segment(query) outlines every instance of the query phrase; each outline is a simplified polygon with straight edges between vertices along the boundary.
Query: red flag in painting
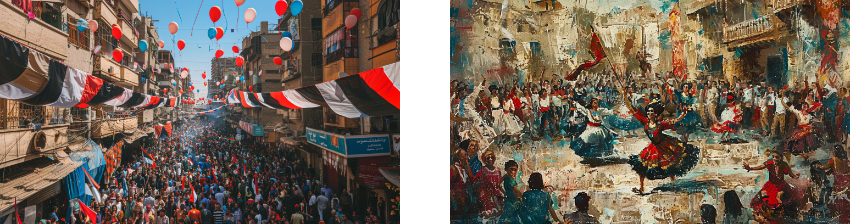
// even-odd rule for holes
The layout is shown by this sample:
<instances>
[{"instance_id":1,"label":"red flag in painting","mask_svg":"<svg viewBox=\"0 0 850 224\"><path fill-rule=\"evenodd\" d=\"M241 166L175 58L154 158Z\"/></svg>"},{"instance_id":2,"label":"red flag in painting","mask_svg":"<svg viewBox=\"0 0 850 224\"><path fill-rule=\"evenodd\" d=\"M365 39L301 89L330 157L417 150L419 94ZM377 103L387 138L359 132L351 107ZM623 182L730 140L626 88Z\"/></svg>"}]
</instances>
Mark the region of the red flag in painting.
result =
<instances>
[{"instance_id":1,"label":"red flag in painting","mask_svg":"<svg viewBox=\"0 0 850 224\"><path fill-rule=\"evenodd\" d=\"M597 64L607 56L604 52L603 47L595 31L596 30L592 30L592 37L590 45L590 52L594 57L594 61L587 61L579 66L570 73L570 75L564 78L571 81L576 79L579 74L584 70L589 68Z\"/></svg>"},{"instance_id":2,"label":"red flag in painting","mask_svg":"<svg viewBox=\"0 0 850 224\"><path fill-rule=\"evenodd\" d=\"M85 205L85 203L81 202L79 203L81 212L85 215L91 220L97 220L97 216L95 212Z\"/></svg>"},{"instance_id":3,"label":"red flag in painting","mask_svg":"<svg viewBox=\"0 0 850 224\"><path fill-rule=\"evenodd\" d=\"M87 171L88 170L84 169L83 170L87 178L90 182L95 188L100 189L100 188L99 184L97 184Z\"/></svg>"}]
</instances>

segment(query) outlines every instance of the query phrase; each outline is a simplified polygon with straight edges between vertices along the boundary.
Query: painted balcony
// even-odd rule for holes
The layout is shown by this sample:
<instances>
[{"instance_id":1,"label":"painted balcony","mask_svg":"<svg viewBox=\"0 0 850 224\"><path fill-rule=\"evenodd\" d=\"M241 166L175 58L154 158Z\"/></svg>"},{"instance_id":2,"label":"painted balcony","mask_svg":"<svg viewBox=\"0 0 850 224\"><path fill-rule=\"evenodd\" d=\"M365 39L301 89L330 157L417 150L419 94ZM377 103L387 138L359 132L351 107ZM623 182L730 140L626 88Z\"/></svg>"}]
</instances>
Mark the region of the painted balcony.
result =
<instances>
[{"instance_id":1,"label":"painted balcony","mask_svg":"<svg viewBox=\"0 0 850 224\"><path fill-rule=\"evenodd\" d=\"M727 43L734 41L742 40L764 34L775 30L775 21L769 16L765 16L760 18L743 22L729 26L724 28L723 41Z\"/></svg>"}]
</instances>

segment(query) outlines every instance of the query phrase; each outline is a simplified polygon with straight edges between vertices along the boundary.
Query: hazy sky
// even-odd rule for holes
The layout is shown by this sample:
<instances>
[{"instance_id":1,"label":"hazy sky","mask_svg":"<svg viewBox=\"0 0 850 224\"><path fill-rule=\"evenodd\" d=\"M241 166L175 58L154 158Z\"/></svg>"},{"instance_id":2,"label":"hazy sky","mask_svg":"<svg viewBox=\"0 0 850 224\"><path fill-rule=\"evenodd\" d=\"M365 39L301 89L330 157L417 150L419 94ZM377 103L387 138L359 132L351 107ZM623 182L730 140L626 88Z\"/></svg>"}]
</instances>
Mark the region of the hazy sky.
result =
<instances>
[{"instance_id":1,"label":"hazy sky","mask_svg":"<svg viewBox=\"0 0 850 224\"><path fill-rule=\"evenodd\" d=\"M195 93L196 98L206 97L207 87L203 85L204 80L200 77L203 72L210 74L211 66L210 60L214 58L215 50L222 49L225 53L223 57L232 57L239 56L230 49L235 45L242 49L241 40L251 32L259 30L260 22L267 21L271 24L276 24L278 16L274 10L275 1L267 0L247 0L238 9L233 0L220 1L212 0L139 0L140 8L140 15L152 17L159 22L154 22L161 41L165 42L164 50L172 50L175 60L175 67L186 67L191 70L192 79L195 89L201 91ZM207 35L208 29L214 26L209 16L209 11L214 6L219 6L222 10L222 17L215 23L216 27L226 28L225 33L219 41L209 39ZM252 23L246 24L243 13L249 8L254 8L257 12L257 16ZM172 37L168 29L168 24L173 21L179 24L179 31ZM182 52L177 49L176 42L181 39L185 41L186 45ZM192 30L194 22L194 33ZM214 84L208 80L209 84Z\"/></svg>"}]
</instances>

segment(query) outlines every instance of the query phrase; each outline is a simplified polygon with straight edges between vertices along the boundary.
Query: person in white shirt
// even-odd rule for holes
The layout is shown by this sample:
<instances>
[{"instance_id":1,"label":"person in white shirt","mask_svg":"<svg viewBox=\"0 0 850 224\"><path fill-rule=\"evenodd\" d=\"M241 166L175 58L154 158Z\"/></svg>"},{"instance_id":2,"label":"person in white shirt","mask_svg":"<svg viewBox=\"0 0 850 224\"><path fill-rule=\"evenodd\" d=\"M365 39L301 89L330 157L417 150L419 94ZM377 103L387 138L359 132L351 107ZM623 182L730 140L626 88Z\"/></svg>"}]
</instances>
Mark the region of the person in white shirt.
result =
<instances>
[{"instance_id":1,"label":"person in white shirt","mask_svg":"<svg viewBox=\"0 0 850 224\"><path fill-rule=\"evenodd\" d=\"M775 137L782 136L786 123L786 112L787 110L785 104L790 101L786 95L786 90L781 90L775 98L775 112L773 117L773 121L770 130L770 135Z\"/></svg>"},{"instance_id":2,"label":"person in white shirt","mask_svg":"<svg viewBox=\"0 0 850 224\"><path fill-rule=\"evenodd\" d=\"M754 94L754 90L752 84L747 84L749 85L746 85L743 91L742 97L743 99L742 103L744 115L745 119L744 118L743 125L746 127L751 127L752 125L751 119L754 113L753 114Z\"/></svg>"},{"instance_id":3,"label":"person in white shirt","mask_svg":"<svg viewBox=\"0 0 850 224\"><path fill-rule=\"evenodd\" d=\"M598 158L613 155L613 141L618 136L608 128L602 125L604 117L614 114L613 110L599 107L598 98L592 98L586 107L576 102L573 104L579 112L585 115L588 119L587 127L579 136L570 143L570 148L574 150L576 154L584 158Z\"/></svg>"}]
</instances>

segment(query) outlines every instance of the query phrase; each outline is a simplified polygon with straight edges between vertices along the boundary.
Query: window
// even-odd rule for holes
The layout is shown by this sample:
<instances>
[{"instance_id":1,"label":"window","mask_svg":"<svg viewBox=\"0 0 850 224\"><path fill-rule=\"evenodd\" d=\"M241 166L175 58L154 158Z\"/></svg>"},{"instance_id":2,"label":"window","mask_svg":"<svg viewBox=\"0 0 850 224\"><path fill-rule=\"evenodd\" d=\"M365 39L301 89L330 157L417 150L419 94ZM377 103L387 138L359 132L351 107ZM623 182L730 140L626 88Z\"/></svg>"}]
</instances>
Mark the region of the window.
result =
<instances>
[{"instance_id":1,"label":"window","mask_svg":"<svg viewBox=\"0 0 850 224\"><path fill-rule=\"evenodd\" d=\"M325 47L324 52L326 56L326 64L328 64L344 57L349 58L359 57L358 46L358 40L357 35L359 27L355 26L350 29L341 28L331 34L325 38Z\"/></svg>"},{"instance_id":2,"label":"window","mask_svg":"<svg viewBox=\"0 0 850 224\"><path fill-rule=\"evenodd\" d=\"M111 54L114 49L118 48L118 40L113 37L111 33L111 29L98 29L96 36L97 41L95 42L98 46L102 46L101 51L102 52ZM100 24L110 24L101 20L97 22Z\"/></svg>"},{"instance_id":3,"label":"window","mask_svg":"<svg viewBox=\"0 0 850 224\"><path fill-rule=\"evenodd\" d=\"M399 14L400 5L399 0L384 0L379 7L378 15L378 30L381 30L390 26L392 26L398 23L400 19Z\"/></svg>"},{"instance_id":4,"label":"window","mask_svg":"<svg viewBox=\"0 0 850 224\"><path fill-rule=\"evenodd\" d=\"M78 31L76 24L70 24L71 21L79 21L69 15L68 18L69 23L68 30L68 42L86 50L89 50L89 46L90 32L87 30L82 32Z\"/></svg>"},{"instance_id":5,"label":"window","mask_svg":"<svg viewBox=\"0 0 850 224\"><path fill-rule=\"evenodd\" d=\"M311 30L316 31L321 31L322 29L322 18L311 18Z\"/></svg>"}]
</instances>

